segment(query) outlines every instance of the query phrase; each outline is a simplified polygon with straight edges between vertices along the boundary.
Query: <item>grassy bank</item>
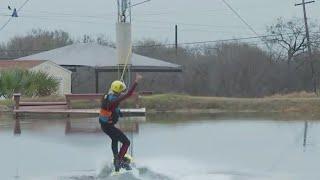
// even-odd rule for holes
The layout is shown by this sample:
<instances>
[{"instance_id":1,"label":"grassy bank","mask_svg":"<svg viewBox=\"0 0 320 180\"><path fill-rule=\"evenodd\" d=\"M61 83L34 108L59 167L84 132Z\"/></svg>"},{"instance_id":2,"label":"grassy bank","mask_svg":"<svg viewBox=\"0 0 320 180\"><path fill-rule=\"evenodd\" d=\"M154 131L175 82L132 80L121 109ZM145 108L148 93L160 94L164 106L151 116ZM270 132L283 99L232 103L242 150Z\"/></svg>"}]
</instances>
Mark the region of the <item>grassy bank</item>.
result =
<instances>
[{"instance_id":1,"label":"grassy bank","mask_svg":"<svg viewBox=\"0 0 320 180\"><path fill-rule=\"evenodd\" d=\"M204 97L183 95L163 94L161 95L156 95L143 97L141 100L141 105L149 109L157 111L195 111L195 112L203 110L209 112L207 111L228 112L316 112L314 113L320 112L320 98L314 96L302 97L281 96L260 98L235 98L213 97Z\"/></svg>"},{"instance_id":2,"label":"grassy bank","mask_svg":"<svg viewBox=\"0 0 320 180\"><path fill-rule=\"evenodd\" d=\"M3 112L12 110L12 109L14 105L13 101L8 99L3 99L5 100L0 100L0 112Z\"/></svg>"},{"instance_id":3,"label":"grassy bank","mask_svg":"<svg viewBox=\"0 0 320 180\"><path fill-rule=\"evenodd\" d=\"M221 112L307 112L320 113L320 99L314 95L310 94L301 95L302 94L276 95L271 97L259 98L236 98L214 97L207 97L183 95L171 94L164 94L148 96L144 96L140 98L140 106L147 108L148 112L164 112L162 111L171 112L192 112L196 113L198 112L202 113ZM71 104L75 108L99 108L99 101L76 101ZM23 98L22 101L63 101L64 97L46 97L44 98ZM10 100L0 100L0 110L8 109L12 109L14 103ZM124 105L124 107L135 107L132 101L128 100Z\"/></svg>"}]
</instances>

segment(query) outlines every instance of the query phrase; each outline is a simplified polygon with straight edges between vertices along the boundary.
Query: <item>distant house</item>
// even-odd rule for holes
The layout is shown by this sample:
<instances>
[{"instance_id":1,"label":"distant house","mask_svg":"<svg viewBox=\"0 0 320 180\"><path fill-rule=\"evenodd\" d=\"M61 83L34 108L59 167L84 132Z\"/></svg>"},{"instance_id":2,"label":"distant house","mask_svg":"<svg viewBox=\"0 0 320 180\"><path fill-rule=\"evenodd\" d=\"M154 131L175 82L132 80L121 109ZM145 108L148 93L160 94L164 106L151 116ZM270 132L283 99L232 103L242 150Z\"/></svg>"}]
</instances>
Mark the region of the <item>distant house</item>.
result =
<instances>
[{"instance_id":1,"label":"distant house","mask_svg":"<svg viewBox=\"0 0 320 180\"><path fill-rule=\"evenodd\" d=\"M58 80L60 82L59 87L57 94L59 95L63 95L67 93L71 93L71 74L72 72L50 61L40 60L29 60L25 61L9 60L0 60L0 71L3 70L18 68L19 69L24 69L32 71L39 72L39 71L44 72Z\"/></svg>"},{"instance_id":2,"label":"distant house","mask_svg":"<svg viewBox=\"0 0 320 180\"><path fill-rule=\"evenodd\" d=\"M105 92L106 88L112 81L118 77L118 68L117 53L115 48L113 48L95 43L78 43L55 49L16 59L20 61L29 60L49 60L73 72L72 75L72 93L84 93ZM181 72L183 68L179 65L160 60L139 55L132 53L130 68L133 72Z\"/></svg>"}]
</instances>

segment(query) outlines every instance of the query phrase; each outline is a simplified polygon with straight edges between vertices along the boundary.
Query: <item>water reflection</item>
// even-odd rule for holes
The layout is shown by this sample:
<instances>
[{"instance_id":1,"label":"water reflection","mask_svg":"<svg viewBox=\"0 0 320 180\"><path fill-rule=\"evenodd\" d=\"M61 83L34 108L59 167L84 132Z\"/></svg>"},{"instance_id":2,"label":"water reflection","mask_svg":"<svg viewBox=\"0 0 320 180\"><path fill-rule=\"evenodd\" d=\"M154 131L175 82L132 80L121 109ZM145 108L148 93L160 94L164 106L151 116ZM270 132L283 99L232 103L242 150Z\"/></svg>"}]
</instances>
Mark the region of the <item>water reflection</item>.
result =
<instances>
[{"instance_id":1,"label":"water reflection","mask_svg":"<svg viewBox=\"0 0 320 180\"><path fill-rule=\"evenodd\" d=\"M303 145L306 151L307 142L308 132L308 121L305 121L304 126L304 134L303 141Z\"/></svg>"},{"instance_id":2,"label":"water reflection","mask_svg":"<svg viewBox=\"0 0 320 180\"><path fill-rule=\"evenodd\" d=\"M203 120L210 119L225 120L232 119L229 117L233 117L237 116L237 119L251 119L255 120L264 119L267 117L276 120L280 119L283 120L299 120L307 118L314 120L318 120L319 115L312 115L308 117L298 114L266 113L227 113L205 114L190 114L190 115L166 113L161 113L157 114L153 114L147 116L150 122L161 123L165 123L169 124L183 122L197 118L202 118ZM52 120L59 124L64 123L65 125L65 130L64 132L66 135L71 134L76 134L97 133L101 133L102 131L98 122L96 118L72 118L68 117L57 120ZM139 124L146 121L146 117L132 117L130 118L125 118L117 124L117 127L121 129L123 132L139 134ZM33 124L30 126L36 129L42 128L35 123L40 124L41 117L36 119L28 119L14 118L14 122L13 131L14 135L19 135L22 133L21 124L21 120L23 120L23 124ZM11 126L11 121L15 116L11 114L5 114L1 113L0 116L2 120L2 124L0 126L1 127ZM308 136L308 131L309 123L305 119L304 124L303 142L302 144L306 151L308 143L307 144ZM30 122L25 122L24 120L29 121ZM42 125L46 126L46 123Z\"/></svg>"},{"instance_id":3,"label":"water reflection","mask_svg":"<svg viewBox=\"0 0 320 180\"><path fill-rule=\"evenodd\" d=\"M86 133L101 133L102 131L99 123L97 119L98 118L74 118L76 119L69 118L65 118L67 119L54 120L50 120L60 124L64 123L65 125L65 135L70 134L81 133L85 134ZM118 124L116 126L124 132L133 133L138 133L139 131L139 123L146 121L146 117L132 117L130 118L122 118ZM19 135L22 133L21 124L21 119L19 118L15 118L14 122L13 131L14 135ZM27 119L32 125L30 126L36 129L42 127L40 126L42 125L38 126L43 120L39 119L32 119L34 120ZM37 126L36 124L37 122L38 124Z\"/></svg>"},{"instance_id":4,"label":"water reflection","mask_svg":"<svg viewBox=\"0 0 320 180\"><path fill-rule=\"evenodd\" d=\"M157 174L161 177L171 177L169 179L219 179L241 180L252 179L291 179L295 180L306 179L319 179L317 165L320 160L318 156L320 148L316 145L320 124L316 117L306 117L298 116L292 119L293 115L278 115L235 114L193 115L169 114L161 113L147 116L148 121L142 123L138 120L118 124L132 140L133 148L130 150L137 160L140 168L153 175ZM23 179L39 179L43 180L54 179L86 179L80 177L89 177L95 178L100 169L110 169L110 166L101 165L100 161L111 162L110 140L101 131L97 118L71 118L61 119L35 119L27 118L16 121L12 118L7 120L0 119L0 140L1 146L0 161L0 169L4 170L0 175L0 179L12 179L16 175ZM15 137L11 134L16 128L16 123L20 123L21 136ZM307 151L303 151L303 147L308 147ZM40 176L40 178L27 178ZM43 176L54 178L41 178Z\"/></svg>"},{"instance_id":5,"label":"water reflection","mask_svg":"<svg viewBox=\"0 0 320 180\"><path fill-rule=\"evenodd\" d=\"M90 120L86 119L78 120L68 119L64 121L66 121L65 128L65 134L85 133L101 133L102 131L100 125L96 119L94 120ZM139 131L139 123L134 121L129 121L127 122L119 122L116 126L124 132L131 133L138 133Z\"/></svg>"}]
</instances>

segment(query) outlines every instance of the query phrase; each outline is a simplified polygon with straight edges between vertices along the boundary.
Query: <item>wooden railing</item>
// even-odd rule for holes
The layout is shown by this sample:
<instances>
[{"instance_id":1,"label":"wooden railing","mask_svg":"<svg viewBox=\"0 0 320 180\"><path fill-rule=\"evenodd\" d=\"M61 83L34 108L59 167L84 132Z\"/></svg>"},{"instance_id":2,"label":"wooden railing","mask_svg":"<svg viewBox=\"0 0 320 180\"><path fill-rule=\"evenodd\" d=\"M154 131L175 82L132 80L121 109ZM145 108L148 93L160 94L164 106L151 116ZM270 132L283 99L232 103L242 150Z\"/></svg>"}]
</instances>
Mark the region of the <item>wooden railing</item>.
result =
<instances>
[{"instance_id":1,"label":"wooden railing","mask_svg":"<svg viewBox=\"0 0 320 180\"><path fill-rule=\"evenodd\" d=\"M25 113L29 113L40 114L38 113L47 114L66 114L69 118L71 114L92 114L99 115L99 109L72 109L71 102L74 100L100 100L103 96L103 94L65 94L66 101L54 102L21 102L21 95L22 94L18 93L13 95L15 103L14 110L16 119L14 133L19 134L21 133L21 129L20 125L19 114ZM136 109L122 109L122 112L127 116L131 116L145 117L146 109L144 108L139 108L138 103L139 95L135 93L133 97L136 103ZM66 130L68 130L71 128L67 123Z\"/></svg>"},{"instance_id":2,"label":"wooden railing","mask_svg":"<svg viewBox=\"0 0 320 180\"><path fill-rule=\"evenodd\" d=\"M88 109L84 110L80 109L73 109L72 106L72 101L77 100L96 100L100 101L102 99L103 95L104 94L66 94L65 97L66 101L52 102L22 102L21 99L21 95L22 94L18 93L13 95L13 96L15 103L14 112L16 112L16 116L19 113L29 112L32 113L64 113L96 113L96 110L92 109ZM135 108L140 108L139 103L139 95L135 93L132 97L135 105Z\"/></svg>"},{"instance_id":3,"label":"wooden railing","mask_svg":"<svg viewBox=\"0 0 320 180\"><path fill-rule=\"evenodd\" d=\"M72 109L71 102L73 100L98 100L102 99L103 95L104 94L65 94L65 95L67 106L68 109Z\"/></svg>"},{"instance_id":4,"label":"wooden railing","mask_svg":"<svg viewBox=\"0 0 320 180\"><path fill-rule=\"evenodd\" d=\"M13 95L14 100L15 104L14 110L21 110L38 109L67 109L67 102L63 101L56 102L58 101L52 102L21 102L21 94L19 93L17 93Z\"/></svg>"}]
</instances>

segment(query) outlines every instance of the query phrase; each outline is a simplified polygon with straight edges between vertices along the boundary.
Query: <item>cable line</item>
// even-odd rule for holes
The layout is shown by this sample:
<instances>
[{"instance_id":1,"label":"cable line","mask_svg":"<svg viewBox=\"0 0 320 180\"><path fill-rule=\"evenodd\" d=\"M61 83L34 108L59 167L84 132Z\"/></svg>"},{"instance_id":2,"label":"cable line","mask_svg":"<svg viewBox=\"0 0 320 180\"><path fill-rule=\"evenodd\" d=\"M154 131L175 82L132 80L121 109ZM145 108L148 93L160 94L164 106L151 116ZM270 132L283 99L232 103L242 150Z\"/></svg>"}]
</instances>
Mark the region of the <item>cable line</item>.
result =
<instances>
[{"instance_id":1,"label":"cable line","mask_svg":"<svg viewBox=\"0 0 320 180\"><path fill-rule=\"evenodd\" d=\"M11 17L0 27L0 31L2 31L10 22L14 17ZM22 5L23 6L19 6L21 7L16 11L18 12L31 0L26 0Z\"/></svg>"}]
</instances>

